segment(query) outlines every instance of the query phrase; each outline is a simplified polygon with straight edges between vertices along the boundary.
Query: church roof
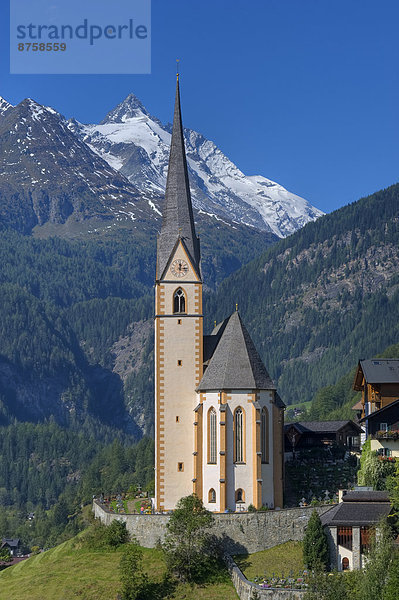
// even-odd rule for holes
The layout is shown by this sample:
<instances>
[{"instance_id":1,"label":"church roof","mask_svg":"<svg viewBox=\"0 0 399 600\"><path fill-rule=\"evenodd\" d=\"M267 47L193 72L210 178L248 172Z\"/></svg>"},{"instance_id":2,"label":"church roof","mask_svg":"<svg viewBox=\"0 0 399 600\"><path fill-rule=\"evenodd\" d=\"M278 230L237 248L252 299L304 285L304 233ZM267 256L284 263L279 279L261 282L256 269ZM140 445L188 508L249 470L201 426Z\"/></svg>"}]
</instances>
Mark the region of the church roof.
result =
<instances>
[{"instance_id":1,"label":"church roof","mask_svg":"<svg viewBox=\"0 0 399 600\"><path fill-rule=\"evenodd\" d=\"M269 375L258 353L248 332L243 324L237 310L217 328L212 336L208 336L206 344L209 349L211 345L209 338L216 337L221 333L217 344L209 361L209 365L206 369L198 387L198 391L233 389L260 389L275 390L276 387Z\"/></svg>"},{"instance_id":2,"label":"church roof","mask_svg":"<svg viewBox=\"0 0 399 600\"><path fill-rule=\"evenodd\" d=\"M193 215L184 142L180 103L179 80L177 78L175 105L168 170L161 231L158 236L157 247L157 279L161 279L178 239L182 240L194 268L200 277L200 253L199 240L196 235Z\"/></svg>"}]
</instances>

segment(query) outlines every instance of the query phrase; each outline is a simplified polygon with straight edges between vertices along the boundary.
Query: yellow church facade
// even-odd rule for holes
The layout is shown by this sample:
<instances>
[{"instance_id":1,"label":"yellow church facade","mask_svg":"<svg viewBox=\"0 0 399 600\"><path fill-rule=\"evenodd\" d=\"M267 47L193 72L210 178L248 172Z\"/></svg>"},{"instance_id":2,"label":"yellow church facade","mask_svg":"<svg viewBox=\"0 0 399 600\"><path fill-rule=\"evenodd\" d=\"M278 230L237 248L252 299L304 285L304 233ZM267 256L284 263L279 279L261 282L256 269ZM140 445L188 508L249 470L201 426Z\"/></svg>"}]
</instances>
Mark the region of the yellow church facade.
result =
<instances>
[{"instance_id":1,"label":"yellow church facade","mask_svg":"<svg viewBox=\"0 0 399 600\"><path fill-rule=\"evenodd\" d=\"M157 242L157 265L155 291L155 471L156 478L155 507L157 511L173 510L181 497L194 493L198 495L209 510L218 512L246 510L251 503L255 508L283 506L283 404L237 311L218 325L210 335L203 335L202 277L199 239L196 234L191 201L181 116L179 85L177 80L175 106L168 173L161 228Z\"/></svg>"}]
</instances>

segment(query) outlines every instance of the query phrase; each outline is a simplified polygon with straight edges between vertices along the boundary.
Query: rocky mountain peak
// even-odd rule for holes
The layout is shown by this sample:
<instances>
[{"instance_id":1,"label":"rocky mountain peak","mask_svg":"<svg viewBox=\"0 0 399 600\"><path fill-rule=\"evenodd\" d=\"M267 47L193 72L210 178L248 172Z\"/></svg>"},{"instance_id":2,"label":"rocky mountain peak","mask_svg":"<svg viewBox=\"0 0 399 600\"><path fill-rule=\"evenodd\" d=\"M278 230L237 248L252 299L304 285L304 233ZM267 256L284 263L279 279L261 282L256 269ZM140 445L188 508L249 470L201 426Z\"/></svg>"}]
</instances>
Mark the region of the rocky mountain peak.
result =
<instances>
[{"instance_id":1,"label":"rocky mountain peak","mask_svg":"<svg viewBox=\"0 0 399 600\"><path fill-rule=\"evenodd\" d=\"M12 106L10 103L0 96L0 115L1 115L10 108L13 108L13 104Z\"/></svg>"},{"instance_id":2,"label":"rocky mountain peak","mask_svg":"<svg viewBox=\"0 0 399 600\"><path fill-rule=\"evenodd\" d=\"M185 128L184 133L193 206L198 212L231 223L240 223L282 237L287 236L323 214L306 200L287 190L277 183L262 176L247 176L212 142L196 131ZM170 125L164 125L148 111L134 94L129 94L125 100L109 113L101 124L81 125L71 124L71 129L114 168L118 170L143 193L153 192L162 196L165 190L170 148Z\"/></svg>"},{"instance_id":3,"label":"rocky mountain peak","mask_svg":"<svg viewBox=\"0 0 399 600\"><path fill-rule=\"evenodd\" d=\"M138 98L131 92L123 101L107 114L105 118L101 124L114 123L123 123L132 118L139 116L142 114L149 116L149 114L147 110Z\"/></svg>"}]
</instances>

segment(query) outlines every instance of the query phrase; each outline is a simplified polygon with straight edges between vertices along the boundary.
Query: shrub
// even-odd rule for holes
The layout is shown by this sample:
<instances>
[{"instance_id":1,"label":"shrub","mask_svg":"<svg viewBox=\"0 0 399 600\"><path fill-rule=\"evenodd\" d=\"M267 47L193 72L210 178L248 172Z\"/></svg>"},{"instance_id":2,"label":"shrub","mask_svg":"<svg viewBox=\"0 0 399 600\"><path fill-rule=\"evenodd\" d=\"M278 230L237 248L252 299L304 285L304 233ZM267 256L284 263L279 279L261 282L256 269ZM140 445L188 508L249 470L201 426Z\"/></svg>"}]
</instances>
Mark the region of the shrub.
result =
<instances>
[{"instance_id":1,"label":"shrub","mask_svg":"<svg viewBox=\"0 0 399 600\"><path fill-rule=\"evenodd\" d=\"M143 552L136 540L134 540L127 545L121 558L119 567L120 571L121 593L122 600L135 600L142 597L143 593L148 582L147 576L143 572L142 562Z\"/></svg>"},{"instance_id":2,"label":"shrub","mask_svg":"<svg viewBox=\"0 0 399 600\"><path fill-rule=\"evenodd\" d=\"M103 525L101 522L97 521L90 527L87 529L82 538L84 545L92 549L98 549L108 547L115 548L127 542L129 537L126 528L126 524L115 520L108 526Z\"/></svg>"},{"instance_id":3,"label":"shrub","mask_svg":"<svg viewBox=\"0 0 399 600\"><path fill-rule=\"evenodd\" d=\"M209 530L213 520L213 515L205 509L200 499L195 494L180 499L168 523L163 549L167 566L169 570L177 575L182 581L191 581L204 579L210 570L217 553L217 549Z\"/></svg>"},{"instance_id":4,"label":"shrub","mask_svg":"<svg viewBox=\"0 0 399 600\"><path fill-rule=\"evenodd\" d=\"M106 529L105 536L106 544L111 547L117 547L127 542L129 536L126 527L126 523L115 520Z\"/></svg>"}]
</instances>

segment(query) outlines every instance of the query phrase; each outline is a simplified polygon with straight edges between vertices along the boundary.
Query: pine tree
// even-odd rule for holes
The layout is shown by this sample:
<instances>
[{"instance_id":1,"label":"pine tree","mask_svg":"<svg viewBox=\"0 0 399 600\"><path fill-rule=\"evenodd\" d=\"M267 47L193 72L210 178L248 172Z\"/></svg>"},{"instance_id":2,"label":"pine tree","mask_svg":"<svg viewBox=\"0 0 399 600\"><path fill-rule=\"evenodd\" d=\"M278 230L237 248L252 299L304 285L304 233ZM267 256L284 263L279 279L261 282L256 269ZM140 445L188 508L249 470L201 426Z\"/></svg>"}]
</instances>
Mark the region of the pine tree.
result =
<instances>
[{"instance_id":1,"label":"pine tree","mask_svg":"<svg viewBox=\"0 0 399 600\"><path fill-rule=\"evenodd\" d=\"M303 543L303 553L304 563L310 568L324 569L328 567L329 557L328 544L326 535L322 526L320 518L316 510L314 510L309 520L306 530Z\"/></svg>"}]
</instances>

